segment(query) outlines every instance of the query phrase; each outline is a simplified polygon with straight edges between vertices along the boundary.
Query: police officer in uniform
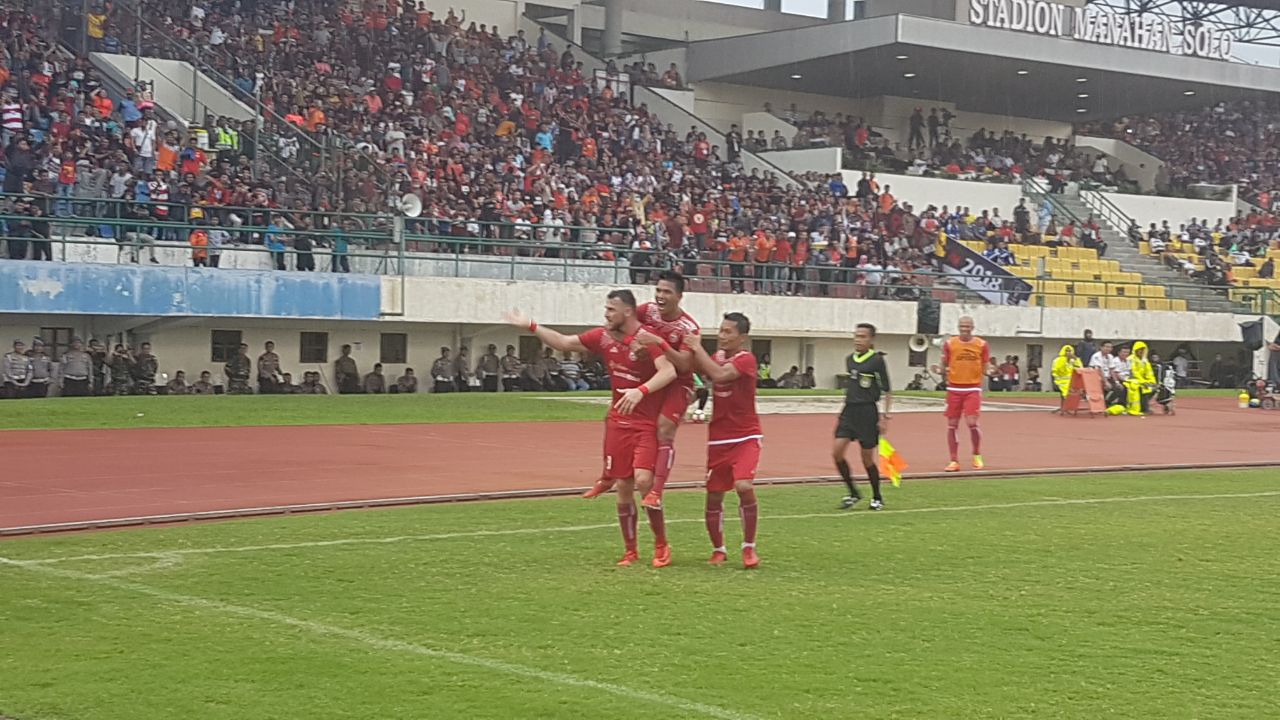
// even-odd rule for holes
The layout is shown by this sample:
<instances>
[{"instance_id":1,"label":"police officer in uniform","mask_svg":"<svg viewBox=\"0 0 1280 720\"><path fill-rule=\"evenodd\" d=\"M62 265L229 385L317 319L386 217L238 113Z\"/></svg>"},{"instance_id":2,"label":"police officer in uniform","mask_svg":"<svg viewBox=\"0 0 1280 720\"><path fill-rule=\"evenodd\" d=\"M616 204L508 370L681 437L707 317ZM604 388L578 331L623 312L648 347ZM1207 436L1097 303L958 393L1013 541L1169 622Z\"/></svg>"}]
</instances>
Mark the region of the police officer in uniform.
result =
<instances>
[{"instance_id":1,"label":"police officer in uniform","mask_svg":"<svg viewBox=\"0 0 1280 720\"><path fill-rule=\"evenodd\" d=\"M46 353L44 343L41 338L35 338L31 349L28 353L31 366L30 382L27 388L26 397L31 398L44 398L48 396L48 391L53 373L53 363Z\"/></svg>"},{"instance_id":2,"label":"police officer in uniform","mask_svg":"<svg viewBox=\"0 0 1280 720\"><path fill-rule=\"evenodd\" d=\"M62 356L60 368L61 386L61 395L65 397L81 397L90 395L90 378L94 373L95 359L90 353L85 352L82 340L74 336L71 341L71 349Z\"/></svg>"},{"instance_id":3,"label":"police officer in uniform","mask_svg":"<svg viewBox=\"0 0 1280 720\"><path fill-rule=\"evenodd\" d=\"M450 349L442 346L440 357L432 364L431 375L434 382L432 390L436 393L454 392L454 364L450 356Z\"/></svg>"},{"instance_id":4,"label":"police officer in uniform","mask_svg":"<svg viewBox=\"0 0 1280 720\"><path fill-rule=\"evenodd\" d=\"M511 392L519 389L519 381L521 373L523 369L523 364L519 357L515 354L515 346L508 345L506 348L506 353L500 360L500 367L504 392Z\"/></svg>"},{"instance_id":5,"label":"police officer in uniform","mask_svg":"<svg viewBox=\"0 0 1280 720\"><path fill-rule=\"evenodd\" d=\"M93 396L100 396L105 394L105 389L109 382L110 372L110 367L108 363L108 354L105 346L97 339L91 339L89 345L89 354L92 360Z\"/></svg>"},{"instance_id":6,"label":"police officer in uniform","mask_svg":"<svg viewBox=\"0 0 1280 720\"><path fill-rule=\"evenodd\" d=\"M498 388L500 368L500 359L496 353L496 344L488 344L486 353L480 358L476 368L476 374L480 376L481 382L481 388L483 392L497 392Z\"/></svg>"},{"instance_id":7,"label":"police officer in uniform","mask_svg":"<svg viewBox=\"0 0 1280 720\"><path fill-rule=\"evenodd\" d=\"M118 396L128 395L129 391L133 360L123 344L117 344L109 360L110 372L110 384L111 394Z\"/></svg>"},{"instance_id":8,"label":"police officer in uniform","mask_svg":"<svg viewBox=\"0 0 1280 720\"><path fill-rule=\"evenodd\" d=\"M274 352L274 345L273 341L267 341L264 346L264 351L257 360L257 375L259 394L270 394L278 392L278 377L280 373L280 360L278 354Z\"/></svg>"},{"instance_id":9,"label":"police officer in uniform","mask_svg":"<svg viewBox=\"0 0 1280 720\"><path fill-rule=\"evenodd\" d=\"M25 351L25 344L20 341L14 341L12 352L5 354L0 361L0 382L3 386L3 398L14 399L25 396L31 377L31 362Z\"/></svg>"},{"instance_id":10,"label":"police officer in uniform","mask_svg":"<svg viewBox=\"0 0 1280 720\"><path fill-rule=\"evenodd\" d=\"M239 346L237 355L224 365L224 372L228 380L227 393L236 395L241 394L252 394L252 390L249 385L252 364L248 354L248 345L243 343Z\"/></svg>"},{"instance_id":11,"label":"police officer in uniform","mask_svg":"<svg viewBox=\"0 0 1280 720\"><path fill-rule=\"evenodd\" d=\"M891 386L883 353L874 349L875 327L868 323L861 323L855 329L854 352L845 360L849 378L844 406L838 420L833 447L833 460L849 492L840 505L845 509L851 509L862 498L855 486L845 455L849 444L855 441L859 444L862 463L872 488L873 498L870 508L877 511L883 508L879 475L875 456L881 434L885 431L892 403ZM886 413L880 415L877 404L883 395Z\"/></svg>"},{"instance_id":12,"label":"police officer in uniform","mask_svg":"<svg viewBox=\"0 0 1280 720\"><path fill-rule=\"evenodd\" d=\"M145 342L140 345L140 351L134 358L132 368L134 383L134 393L140 395L152 395L156 394L155 383L158 368L158 360L151 352L151 344Z\"/></svg>"}]
</instances>

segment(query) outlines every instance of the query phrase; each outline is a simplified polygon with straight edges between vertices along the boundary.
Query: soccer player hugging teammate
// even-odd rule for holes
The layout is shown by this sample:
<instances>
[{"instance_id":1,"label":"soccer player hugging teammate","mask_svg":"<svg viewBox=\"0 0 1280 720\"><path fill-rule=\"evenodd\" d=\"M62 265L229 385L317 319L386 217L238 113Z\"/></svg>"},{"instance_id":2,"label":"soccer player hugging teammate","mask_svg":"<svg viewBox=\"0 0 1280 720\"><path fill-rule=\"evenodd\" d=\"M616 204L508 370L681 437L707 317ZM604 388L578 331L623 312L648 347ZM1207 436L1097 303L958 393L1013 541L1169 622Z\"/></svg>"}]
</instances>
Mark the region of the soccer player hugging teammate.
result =
<instances>
[{"instance_id":1,"label":"soccer player hugging teammate","mask_svg":"<svg viewBox=\"0 0 1280 720\"><path fill-rule=\"evenodd\" d=\"M892 400L891 386L883 353L874 350L875 327L867 322L856 326L854 340L854 352L845 360L849 377L845 402L837 423L833 448L833 460L850 493L842 502L841 507L849 510L862 498L855 486L845 455L851 441L859 442L862 463L872 488L873 498L870 508L877 511L883 508L879 474L875 456L879 443L880 435L886 431L886 421L890 419ZM883 394L886 411L881 416L877 404Z\"/></svg>"},{"instance_id":2,"label":"soccer player hugging teammate","mask_svg":"<svg viewBox=\"0 0 1280 720\"><path fill-rule=\"evenodd\" d=\"M742 313L732 312L725 315L718 331L718 348L714 356L708 356L697 337L692 335L686 343L693 353L697 371L713 383L714 408L708 434L707 467L706 526L714 549L708 563L718 566L727 560L723 529L724 495L733 488L739 496L739 512L743 530L742 558L744 568L755 568L760 563L755 546L758 517L758 505L753 484L761 452L762 431L756 407L757 362L753 354L745 348L749 345L750 320Z\"/></svg>"},{"instance_id":3,"label":"soccer player hugging teammate","mask_svg":"<svg viewBox=\"0 0 1280 720\"><path fill-rule=\"evenodd\" d=\"M653 486L645 495L642 502L646 509L661 510L663 493L674 462L674 441L677 430L694 396L693 355L685 346L685 337L698 337L700 325L680 307L686 282L681 274L670 269L659 274L656 282L654 302L641 304L637 309L637 316L644 330L634 338L641 344L659 348L678 373L677 380L665 390L657 426L657 455ZM606 473L583 497L595 497L611 489L613 483Z\"/></svg>"},{"instance_id":4,"label":"soccer player hugging teammate","mask_svg":"<svg viewBox=\"0 0 1280 720\"><path fill-rule=\"evenodd\" d=\"M958 426L962 415L969 427L973 454L972 467L977 470L985 468L981 452L981 441L982 437L979 421L982 399L982 384L990 358L990 347L984 339L973 334L974 322L971 317L965 316L958 320L958 335L949 338L943 345L942 362L947 388L945 416L948 424L947 437L950 460L944 471L953 472L959 471L958 453L959 449Z\"/></svg>"},{"instance_id":5,"label":"soccer player hugging teammate","mask_svg":"<svg viewBox=\"0 0 1280 720\"><path fill-rule=\"evenodd\" d=\"M676 370L658 345L642 345L634 340L641 329L634 296L629 290L615 290L608 294L604 310L605 324L574 337L543 327L517 311L508 314L507 319L513 326L528 329L542 342L560 352L594 353L604 361L610 373L613 398L605 423L604 460L606 476L618 486L617 509L625 550L620 566L628 566L638 561L636 489L645 494L652 490L657 452L657 421L664 399L663 389L676 380ZM655 541L654 568L671 564L671 552L667 541L663 513L660 508L646 508Z\"/></svg>"}]
</instances>

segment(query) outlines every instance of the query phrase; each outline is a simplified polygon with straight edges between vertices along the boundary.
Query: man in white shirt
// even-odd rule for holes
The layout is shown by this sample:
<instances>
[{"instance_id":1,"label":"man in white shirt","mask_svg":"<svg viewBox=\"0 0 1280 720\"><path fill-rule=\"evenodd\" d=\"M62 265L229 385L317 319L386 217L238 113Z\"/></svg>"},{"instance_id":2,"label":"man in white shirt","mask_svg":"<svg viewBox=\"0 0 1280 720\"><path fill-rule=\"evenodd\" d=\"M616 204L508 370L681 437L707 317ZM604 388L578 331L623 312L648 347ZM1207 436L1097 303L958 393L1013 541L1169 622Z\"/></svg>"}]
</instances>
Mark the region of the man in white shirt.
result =
<instances>
[{"instance_id":1,"label":"man in white shirt","mask_svg":"<svg viewBox=\"0 0 1280 720\"><path fill-rule=\"evenodd\" d=\"M1109 340L1101 343L1099 352L1095 353L1090 360L1088 367L1098 369L1101 375L1104 391L1109 395L1118 384L1116 373L1120 362L1113 353L1113 345Z\"/></svg>"},{"instance_id":2,"label":"man in white shirt","mask_svg":"<svg viewBox=\"0 0 1280 720\"><path fill-rule=\"evenodd\" d=\"M133 128L130 132L130 136L137 155L135 161L135 169L148 176L155 171L156 162L157 122L154 118L144 118L140 125Z\"/></svg>"}]
</instances>

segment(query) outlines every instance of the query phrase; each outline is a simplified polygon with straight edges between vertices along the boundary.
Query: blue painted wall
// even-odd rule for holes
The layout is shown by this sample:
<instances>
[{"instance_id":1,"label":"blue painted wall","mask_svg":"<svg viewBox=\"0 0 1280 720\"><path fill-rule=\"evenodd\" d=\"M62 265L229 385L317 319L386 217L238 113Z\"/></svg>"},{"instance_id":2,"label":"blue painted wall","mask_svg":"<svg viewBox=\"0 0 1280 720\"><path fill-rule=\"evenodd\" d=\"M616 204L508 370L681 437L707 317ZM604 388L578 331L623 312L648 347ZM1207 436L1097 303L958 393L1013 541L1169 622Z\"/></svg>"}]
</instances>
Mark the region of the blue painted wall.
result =
<instances>
[{"instance_id":1,"label":"blue painted wall","mask_svg":"<svg viewBox=\"0 0 1280 720\"><path fill-rule=\"evenodd\" d=\"M221 316L311 318L365 320L380 318L381 285L379 276L165 267L120 266L0 260L0 313L24 313L156 316Z\"/></svg>"}]
</instances>

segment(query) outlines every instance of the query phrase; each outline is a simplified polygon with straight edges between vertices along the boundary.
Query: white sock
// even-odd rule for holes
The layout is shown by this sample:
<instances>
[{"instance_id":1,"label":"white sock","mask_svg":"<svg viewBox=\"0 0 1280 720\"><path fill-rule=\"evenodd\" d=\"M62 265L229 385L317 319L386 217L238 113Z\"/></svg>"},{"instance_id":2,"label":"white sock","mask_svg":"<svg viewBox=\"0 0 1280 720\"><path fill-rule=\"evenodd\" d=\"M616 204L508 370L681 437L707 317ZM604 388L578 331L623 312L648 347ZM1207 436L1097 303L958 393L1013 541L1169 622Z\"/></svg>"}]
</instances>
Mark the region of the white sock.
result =
<instances>
[{"instance_id":1,"label":"white sock","mask_svg":"<svg viewBox=\"0 0 1280 720\"><path fill-rule=\"evenodd\" d=\"M713 548L713 552L719 552L725 554L727 554L727 549L723 546L719 546L721 547L717 547Z\"/></svg>"},{"instance_id":2,"label":"white sock","mask_svg":"<svg viewBox=\"0 0 1280 720\"><path fill-rule=\"evenodd\" d=\"M755 543L744 543L746 542L742 543L742 549L744 550L749 548L754 549L755 547Z\"/></svg>"}]
</instances>

